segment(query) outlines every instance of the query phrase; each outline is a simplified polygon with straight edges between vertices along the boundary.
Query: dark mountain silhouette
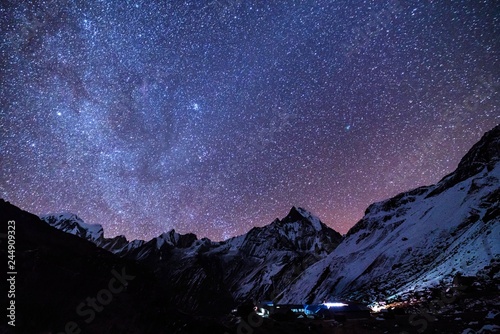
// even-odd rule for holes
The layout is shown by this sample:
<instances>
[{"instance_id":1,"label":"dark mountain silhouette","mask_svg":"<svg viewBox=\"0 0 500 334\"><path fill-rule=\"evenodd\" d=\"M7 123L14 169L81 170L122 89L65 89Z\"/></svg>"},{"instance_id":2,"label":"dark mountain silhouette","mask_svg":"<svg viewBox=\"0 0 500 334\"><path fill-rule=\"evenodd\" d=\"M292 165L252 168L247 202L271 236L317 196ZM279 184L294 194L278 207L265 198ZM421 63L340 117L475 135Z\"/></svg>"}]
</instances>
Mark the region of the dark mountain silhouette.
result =
<instances>
[{"instance_id":1,"label":"dark mountain silhouette","mask_svg":"<svg viewBox=\"0 0 500 334\"><path fill-rule=\"evenodd\" d=\"M6 232L7 221L15 221L16 249L15 257L17 274L15 286L16 324L15 329L17 333L56 333L65 332L65 328L80 328L83 333L171 333L177 328L188 328L185 333L198 333L209 326L217 333L223 333L225 328L215 322L205 320L201 322L180 312L168 302L170 297L168 288L156 278L154 274L147 266L111 253L84 239L53 228L36 216L20 209L0 199L0 217L2 224L2 232ZM102 306L102 312L95 312L95 319L90 320L93 306L87 305L87 298L95 298L97 306ZM7 249L3 238L1 252L3 260L7 258ZM0 331L13 332L11 327L2 321ZM112 279L112 294L101 291L110 290L109 285ZM99 301L99 297L107 304L103 306ZM6 299L1 306L7 308ZM78 312L77 306L84 304ZM123 285L121 281L126 282L127 286ZM5 280L1 280L3 288ZM111 295L111 300L106 299Z\"/></svg>"},{"instance_id":2,"label":"dark mountain silhouette","mask_svg":"<svg viewBox=\"0 0 500 334\"><path fill-rule=\"evenodd\" d=\"M23 333L51 333L68 331L75 326L87 333L238 333L244 323L229 315L230 310L239 306L251 311L255 301L270 300L280 303L317 303L328 299L361 300L367 303L400 303L409 312L416 312L413 305L434 299L436 289L447 289L457 282L468 282L467 292L459 298L462 309L447 306L451 317L458 313L481 321L472 322L476 329L485 321L488 326L498 320L498 293L500 253L500 125L486 134L463 158L455 171L434 185L421 187L371 205L361 220L343 237L306 210L294 206L284 219L277 219L268 225L251 229L248 233L220 242L197 238L194 234L180 234L172 230L148 241L138 240L129 241L123 236L105 238L102 226L85 224L77 215L67 213L38 217L0 199L1 227L6 231L8 221L16 221L16 329ZM309 322L287 323L265 320L260 326L245 329L254 333L287 333L320 332L324 322L312 326ZM433 326L435 331L464 331L466 324L454 321L456 317ZM368 325L381 330L373 332L395 332L395 328L373 320ZM92 297L101 302L102 309L91 311ZM415 331L407 317L397 325ZM6 260L8 247L2 247L0 252ZM346 325L350 332L358 330L357 325ZM1 329L11 329L6 324Z\"/></svg>"}]
</instances>

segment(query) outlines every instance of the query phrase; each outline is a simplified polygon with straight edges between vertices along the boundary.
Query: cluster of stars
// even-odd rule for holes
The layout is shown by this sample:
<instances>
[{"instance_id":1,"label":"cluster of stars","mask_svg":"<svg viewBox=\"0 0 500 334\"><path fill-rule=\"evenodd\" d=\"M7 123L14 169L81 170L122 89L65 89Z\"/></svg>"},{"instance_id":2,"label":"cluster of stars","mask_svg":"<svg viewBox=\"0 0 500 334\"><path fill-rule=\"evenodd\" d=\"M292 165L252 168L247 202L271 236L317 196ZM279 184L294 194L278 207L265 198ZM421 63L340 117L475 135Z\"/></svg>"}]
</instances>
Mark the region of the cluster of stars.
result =
<instances>
[{"instance_id":1,"label":"cluster of stars","mask_svg":"<svg viewBox=\"0 0 500 334\"><path fill-rule=\"evenodd\" d=\"M247 232L250 228L270 223L274 218L285 216L291 206L302 206L312 211L330 226L343 234L361 218L367 205L415 187L436 182L455 168L460 159L482 134L500 122L499 101L500 6L493 1L456 1L451 4L427 1L296 1L262 2L246 0L192 1L92 1L47 0L34 2L6 1L0 5L1 50L0 196L27 210L39 214L68 211L78 214L88 223L102 223L107 237L122 234L130 238L148 239L170 229L219 240Z\"/></svg>"}]
</instances>

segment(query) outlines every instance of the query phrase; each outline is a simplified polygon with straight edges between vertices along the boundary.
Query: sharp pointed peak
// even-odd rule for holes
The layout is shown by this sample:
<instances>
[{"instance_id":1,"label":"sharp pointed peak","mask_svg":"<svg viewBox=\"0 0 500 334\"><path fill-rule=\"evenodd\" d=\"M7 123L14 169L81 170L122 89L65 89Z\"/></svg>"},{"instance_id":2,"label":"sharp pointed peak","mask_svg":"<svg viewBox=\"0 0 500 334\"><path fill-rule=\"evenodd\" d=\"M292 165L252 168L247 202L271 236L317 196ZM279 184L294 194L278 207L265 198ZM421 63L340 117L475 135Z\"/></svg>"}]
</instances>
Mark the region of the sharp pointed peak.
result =
<instances>
[{"instance_id":1,"label":"sharp pointed peak","mask_svg":"<svg viewBox=\"0 0 500 334\"><path fill-rule=\"evenodd\" d=\"M306 221L310 222L317 231L323 230L322 229L322 223L320 219L315 215L309 211L301 207L293 206L292 207L290 211L287 216L283 219L283 222Z\"/></svg>"}]
</instances>

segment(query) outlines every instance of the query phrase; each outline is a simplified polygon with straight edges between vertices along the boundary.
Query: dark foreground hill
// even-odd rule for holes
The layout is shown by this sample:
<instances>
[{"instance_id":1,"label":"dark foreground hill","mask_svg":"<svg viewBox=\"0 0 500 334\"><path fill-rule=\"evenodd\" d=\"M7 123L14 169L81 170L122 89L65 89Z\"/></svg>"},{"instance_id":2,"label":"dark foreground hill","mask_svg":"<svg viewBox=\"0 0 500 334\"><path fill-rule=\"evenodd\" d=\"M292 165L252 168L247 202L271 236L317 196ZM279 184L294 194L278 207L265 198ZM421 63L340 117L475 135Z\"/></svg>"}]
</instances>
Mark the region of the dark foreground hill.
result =
<instances>
[{"instance_id":1,"label":"dark foreground hill","mask_svg":"<svg viewBox=\"0 0 500 334\"><path fill-rule=\"evenodd\" d=\"M130 242L122 236L106 239L100 225L88 225L72 214L50 215L39 218L0 199L0 214L2 234L0 253L6 264L8 259L7 228L15 222L15 263L13 268L15 281L2 280L2 293L14 289L15 296L4 299L4 310L15 299L15 329L21 333L81 333L443 333L492 333L500 330L499 290L500 278L500 125L483 137L464 157L455 171L436 184L409 191L370 206L364 217L343 238L304 209L294 207L287 216L266 226L253 229L246 234L221 242L199 239L193 234L181 235L172 230L148 241L136 240ZM340 300L360 300L372 306L375 314L367 319L341 322L289 313L285 318L261 318L252 313L254 304L260 300L271 300L277 303L299 305ZM6 332L13 329L4 321L0 328ZM238 308L238 318L229 314L232 308Z\"/></svg>"},{"instance_id":2,"label":"dark foreground hill","mask_svg":"<svg viewBox=\"0 0 500 334\"><path fill-rule=\"evenodd\" d=\"M91 242L53 228L36 216L22 210L0 199L0 217L2 224L2 233L6 233L7 221L15 221L15 269L17 274L8 276L15 276L15 297L9 300L2 298L4 311L11 300L15 300L15 327L7 325L7 321L3 320L0 328L7 332L28 333L79 333L79 329L84 333L171 333L180 328L185 328L184 333L199 333L211 327L215 333L223 333L225 328L211 320L198 321L196 318L183 314L166 302L169 298L167 291L147 267L134 261L119 257L98 247ZM6 239L2 239L2 259L7 263L7 255ZM2 295L8 290L2 279Z\"/></svg>"}]
</instances>

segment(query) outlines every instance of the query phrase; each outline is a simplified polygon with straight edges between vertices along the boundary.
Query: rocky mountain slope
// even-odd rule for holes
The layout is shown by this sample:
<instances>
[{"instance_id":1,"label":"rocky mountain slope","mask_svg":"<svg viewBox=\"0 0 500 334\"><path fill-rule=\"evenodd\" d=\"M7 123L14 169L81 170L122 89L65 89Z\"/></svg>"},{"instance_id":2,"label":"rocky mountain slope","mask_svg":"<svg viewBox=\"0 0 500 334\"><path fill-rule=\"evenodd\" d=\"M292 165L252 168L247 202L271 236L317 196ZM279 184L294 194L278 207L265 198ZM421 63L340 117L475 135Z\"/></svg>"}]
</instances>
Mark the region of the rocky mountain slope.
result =
<instances>
[{"instance_id":1,"label":"rocky mountain slope","mask_svg":"<svg viewBox=\"0 0 500 334\"><path fill-rule=\"evenodd\" d=\"M151 267L159 278L172 290L173 302L187 312L214 313L225 311L233 306L248 300L272 299L300 275L304 269L328 255L343 240L341 235L325 225L316 217L304 209L293 207L288 215L282 220L277 219L267 226L254 228L246 234L220 242L213 242L206 238L198 240L194 234L181 235L172 230L148 241L136 240L129 242L122 236L109 239L104 238L101 225L86 225L76 215L64 214L43 216L42 219L54 227L89 240L98 246L125 258L136 260Z\"/></svg>"},{"instance_id":2,"label":"rocky mountain slope","mask_svg":"<svg viewBox=\"0 0 500 334\"><path fill-rule=\"evenodd\" d=\"M221 316L235 306L250 300L270 299L282 303L315 303L330 299L354 299L369 302L411 299L404 310L415 313L393 323L380 327L380 318L372 319L373 327L382 328L379 332L399 332L403 327L414 333L428 325L438 332L465 332L468 326L478 329L487 326L498 330L498 290L500 257L500 125L484 135L464 157L455 171L434 185L414 189L370 206L361 220L343 237L304 209L293 207L287 216L266 226L254 228L244 235L220 242L197 238L194 234L180 234L172 230L148 241L136 240L129 242L125 237L105 238L102 226L85 224L79 217L69 213L36 217L0 199L0 220L5 231L9 220L16 221L16 259L17 267L16 296L19 330L25 333L60 332L73 322L87 333L117 332L144 333L198 333L203 331L216 333L239 332L240 323L222 320ZM432 295L432 287L448 288L457 276L475 276L475 289L461 295L456 301L469 306L446 304L443 299ZM133 278L121 293L111 293L112 301L104 300L103 295L116 273L123 270ZM106 304L90 322L76 307L99 293ZM430 323L424 316L429 309L411 309L427 303L434 305L441 302L441 322ZM268 319L254 332L275 333L278 325L297 329L297 323L282 324ZM297 332L309 332L309 325L302 323L305 327ZM7 248L1 248L0 255L7 257ZM0 324L0 333L9 328Z\"/></svg>"},{"instance_id":3,"label":"rocky mountain slope","mask_svg":"<svg viewBox=\"0 0 500 334\"><path fill-rule=\"evenodd\" d=\"M464 157L455 171L434 185L415 189L398 195L393 198L371 205L366 211L365 216L351 229L338 247L326 257L306 269L281 295L280 301L296 303L305 301L309 302L332 298L362 299L368 302L393 298L406 292L422 290L451 280L458 273L465 275L487 275L489 279L499 278L498 267L500 257L500 125L485 135Z\"/></svg>"},{"instance_id":4,"label":"rocky mountain slope","mask_svg":"<svg viewBox=\"0 0 500 334\"><path fill-rule=\"evenodd\" d=\"M0 220L1 234L7 235L7 221L15 221L15 248L13 253L7 253L6 238L0 239L0 256L7 262L7 255L14 256L15 266L15 283L10 287L16 294L8 298L2 298L1 306L5 311L13 299L15 303L15 327L7 324L7 317L0 324L0 333L137 333L170 333L182 331L184 333L199 333L205 330L216 333L224 333L230 330L224 326L209 319L200 320L182 313L169 303L170 291L163 283L159 281L148 267L131 260L119 257L98 247L94 244L81 238L50 227L36 216L24 211L5 201L0 198ZM7 289L4 279L0 286L7 297ZM62 218L76 218L66 216Z\"/></svg>"}]
</instances>

